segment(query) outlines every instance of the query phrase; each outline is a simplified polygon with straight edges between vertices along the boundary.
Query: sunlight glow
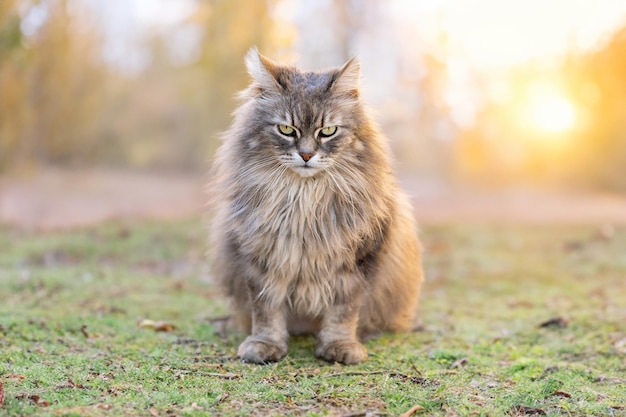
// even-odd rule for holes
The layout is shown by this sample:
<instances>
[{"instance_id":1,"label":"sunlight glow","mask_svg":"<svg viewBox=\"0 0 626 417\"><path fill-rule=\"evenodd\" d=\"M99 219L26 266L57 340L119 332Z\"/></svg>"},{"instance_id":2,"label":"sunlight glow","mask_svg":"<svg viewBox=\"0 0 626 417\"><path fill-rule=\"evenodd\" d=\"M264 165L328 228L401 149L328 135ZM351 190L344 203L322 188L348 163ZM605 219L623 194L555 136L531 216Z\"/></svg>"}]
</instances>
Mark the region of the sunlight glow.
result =
<instances>
[{"instance_id":1,"label":"sunlight glow","mask_svg":"<svg viewBox=\"0 0 626 417\"><path fill-rule=\"evenodd\" d=\"M403 49L411 53L420 47L446 66L447 73L443 81L445 100L455 124L462 128L475 124L479 110L493 99L485 91L498 91L501 100L506 101L507 88L515 91L519 86L511 86L511 69L544 65L548 70L552 67L557 68L569 54L597 50L606 44L612 34L626 22L626 0L432 0L389 0L390 12L402 33ZM528 105L536 115L520 122L527 122L537 133L564 130L574 123L575 108L562 93L560 98L538 98Z\"/></svg>"},{"instance_id":2,"label":"sunlight glow","mask_svg":"<svg viewBox=\"0 0 626 417\"><path fill-rule=\"evenodd\" d=\"M533 129L548 133L562 133L573 129L576 122L576 111L574 105L563 93L552 87L540 85L534 87L531 91L526 104L526 110L527 120Z\"/></svg>"},{"instance_id":3,"label":"sunlight glow","mask_svg":"<svg viewBox=\"0 0 626 417\"><path fill-rule=\"evenodd\" d=\"M534 59L552 59L560 57L573 50L590 50L602 44L608 33L622 25L626 16L626 2L622 0L528 0L524 1L508 0L394 0L389 3L391 12L399 20L411 21L412 35L417 45L426 44L429 49L435 44L437 53L445 49L444 54L462 56L474 69L489 70L522 64Z\"/></svg>"},{"instance_id":4,"label":"sunlight glow","mask_svg":"<svg viewBox=\"0 0 626 417\"><path fill-rule=\"evenodd\" d=\"M534 103L532 111L532 116L537 127L549 132L559 132L567 130L573 126L575 119L575 113L572 104L567 100L562 97L552 96L554 97L547 97L541 101Z\"/></svg>"}]
</instances>

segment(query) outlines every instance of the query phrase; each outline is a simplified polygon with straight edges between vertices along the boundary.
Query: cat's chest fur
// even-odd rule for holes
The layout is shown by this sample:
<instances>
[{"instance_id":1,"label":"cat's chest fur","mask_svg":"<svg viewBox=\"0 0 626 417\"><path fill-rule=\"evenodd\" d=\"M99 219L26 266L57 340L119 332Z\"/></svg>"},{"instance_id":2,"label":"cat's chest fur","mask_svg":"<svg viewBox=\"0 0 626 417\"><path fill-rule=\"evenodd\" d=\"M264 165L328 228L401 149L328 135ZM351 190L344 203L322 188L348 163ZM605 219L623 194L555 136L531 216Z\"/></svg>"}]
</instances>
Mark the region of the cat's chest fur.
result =
<instances>
[{"instance_id":1,"label":"cat's chest fur","mask_svg":"<svg viewBox=\"0 0 626 417\"><path fill-rule=\"evenodd\" d=\"M306 178L288 177L270 187L263 184L252 184L233 201L233 216L234 228L239 237L239 249L263 272L264 280L261 295L277 303L287 302L297 311L309 314L321 313L341 287L344 273L355 261L355 254L360 241L367 234L370 221L367 217L371 209L356 204L350 193L337 193L325 178Z\"/></svg>"}]
</instances>

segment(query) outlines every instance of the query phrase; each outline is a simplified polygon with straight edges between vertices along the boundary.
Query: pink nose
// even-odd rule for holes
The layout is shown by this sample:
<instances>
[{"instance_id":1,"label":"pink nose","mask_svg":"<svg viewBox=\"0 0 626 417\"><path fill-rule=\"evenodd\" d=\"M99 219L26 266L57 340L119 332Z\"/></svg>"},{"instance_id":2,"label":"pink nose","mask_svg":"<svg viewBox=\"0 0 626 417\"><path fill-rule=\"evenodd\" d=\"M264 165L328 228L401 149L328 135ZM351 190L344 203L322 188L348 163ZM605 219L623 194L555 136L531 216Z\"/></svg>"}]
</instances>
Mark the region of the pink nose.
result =
<instances>
[{"instance_id":1,"label":"pink nose","mask_svg":"<svg viewBox=\"0 0 626 417\"><path fill-rule=\"evenodd\" d=\"M299 153L302 159L306 162L308 162L311 158L313 155L313 153Z\"/></svg>"}]
</instances>

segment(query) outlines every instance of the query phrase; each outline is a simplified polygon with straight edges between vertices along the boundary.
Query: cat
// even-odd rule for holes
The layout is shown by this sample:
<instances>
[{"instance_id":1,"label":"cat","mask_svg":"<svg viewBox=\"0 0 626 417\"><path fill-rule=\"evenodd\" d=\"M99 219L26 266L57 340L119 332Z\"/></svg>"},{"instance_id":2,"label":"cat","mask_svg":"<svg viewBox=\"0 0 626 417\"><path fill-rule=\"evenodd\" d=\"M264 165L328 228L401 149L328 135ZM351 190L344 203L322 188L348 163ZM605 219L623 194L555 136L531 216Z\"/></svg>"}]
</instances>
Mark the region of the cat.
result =
<instances>
[{"instance_id":1,"label":"cat","mask_svg":"<svg viewBox=\"0 0 626 417\"><path fill-rule=\"evenodd\" d=\"M244 59L253 82L240 94L240 105L216 155L213 168L214 212L212 229L213 273L222 288L231 299L235 318L250 334L238 348L238 357L244 362L263 364L280 360L287 354L289 334L308 333L316 336L315 355L331 362L355 365L367 358L367 351L361 342L364 338L386 331L410 331L414 326L422 281L421 248L408 199L399 189L392 172L386 143L368 114L359 92L360 63L354 58L341 67L321 72L308 72L275 63L252 48Z\"/></svg>"}]
</instances>

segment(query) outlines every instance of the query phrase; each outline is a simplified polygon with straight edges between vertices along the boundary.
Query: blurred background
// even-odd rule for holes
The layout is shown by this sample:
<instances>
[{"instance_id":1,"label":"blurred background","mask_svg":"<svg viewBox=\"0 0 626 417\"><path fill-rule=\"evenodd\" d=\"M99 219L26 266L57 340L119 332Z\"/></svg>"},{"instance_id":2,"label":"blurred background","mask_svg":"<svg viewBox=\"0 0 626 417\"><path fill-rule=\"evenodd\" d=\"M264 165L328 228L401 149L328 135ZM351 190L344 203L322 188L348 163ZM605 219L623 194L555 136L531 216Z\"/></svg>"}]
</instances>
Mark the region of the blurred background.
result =
<instances>
[{"instance_id":1,"label":"blurred background","mask_svg":"<svg viewBox=\"0 0 626 417\"><path fill-rule=\"evenodd\" d=\"M255 44L264 55L311 70L337 66L353 56L361 58L363 76L363 93L393 147L402 181L418 203L418 214L435 219L446 210L479 206L484 218L506 211L529 215L542 200L553 218L567 218L564 212L587 207L598 220L626 217L626 39L626 0L317 0L1 0L0 5L0 221L53 227L125 215L174 215L201 211L203 196L201 190L213 154L235 106L234 94L248 83L242 56Z\"/></svg>"}]
</instances>

